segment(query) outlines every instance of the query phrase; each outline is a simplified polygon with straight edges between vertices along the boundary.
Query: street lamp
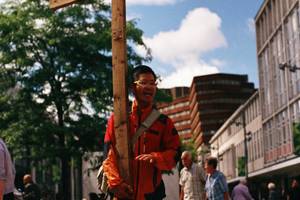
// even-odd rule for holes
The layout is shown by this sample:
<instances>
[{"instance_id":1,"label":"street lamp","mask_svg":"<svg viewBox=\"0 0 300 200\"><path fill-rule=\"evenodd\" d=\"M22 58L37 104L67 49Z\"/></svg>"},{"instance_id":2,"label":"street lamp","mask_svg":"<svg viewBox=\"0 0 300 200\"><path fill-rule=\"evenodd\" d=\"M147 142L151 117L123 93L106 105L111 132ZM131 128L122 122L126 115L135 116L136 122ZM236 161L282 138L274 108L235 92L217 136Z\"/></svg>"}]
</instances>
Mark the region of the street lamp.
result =
<instances>
[{"instance_id":1,"label":"street lamp","mask_svg":"<svg viewBox=\"0 0 300 200\"><path fill-rule=\"evenodd\" d=\"M279 64L279 69L281 70L285 70L283 69L288 68L290 72L295 72L296 70L300 70L300 67L296 67L298 66L294 64L293 66L289 60L289 63L286 62L282 63Z\"/></svg>"},{"instance_id":2,"label":"street lamp","mask_svg":"<svg viewBox=\"0 0 300 200\"><path fill-rule=\"evenodd\" d=\"M208 147L212 150L216 150L217 152L217 157L219 160L219 149L218 144L217 142L217 147L213 146Z\"/></svg>"},{"instance_id":3,"label":"street lamp","mask_svg":"<svg viewBox=\"0 0 300 200\"><path fill-rule=\"evenodd\" d=\"M248 132L247 134L246 128L245 111L244 109L242 112L242 122L236 122L234 123L238 126L242 125L244 138L243 140L244 142L244 146L245 162L245 177L247 181L248 178L248 149L247 142L251 140L251 132Z\"/></svg>"}]
</instances>

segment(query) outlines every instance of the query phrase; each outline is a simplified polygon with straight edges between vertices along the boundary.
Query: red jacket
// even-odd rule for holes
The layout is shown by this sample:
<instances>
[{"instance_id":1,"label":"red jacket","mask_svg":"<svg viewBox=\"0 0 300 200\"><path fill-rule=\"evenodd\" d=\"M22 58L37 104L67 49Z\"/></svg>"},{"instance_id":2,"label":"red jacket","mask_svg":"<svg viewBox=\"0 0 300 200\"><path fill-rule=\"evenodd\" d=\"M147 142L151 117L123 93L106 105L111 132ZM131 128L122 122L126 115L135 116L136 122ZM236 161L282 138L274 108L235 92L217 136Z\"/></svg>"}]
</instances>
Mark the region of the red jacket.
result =
<instances>
[{"instance_id":1,"label":"red jacket","mask_svg":"<svg viewBox=\"0 0 300 200\"><path fill-rule=\"evenodd\" d=\"M176 164L175 158L177 155L180 145L178 133L173 124L172 120L165 115L161 114L159 118L152 124L152 126L141 135L136 143L133 158L141 154L152 154L155 158L156 163L152 164L134 160L132 161L133 171L133 184L135 200L144 200L144 196L145 194L154 192L155 188L160 184L162 178L161 173L162 170L171 170ZM114 148L110 148L107 159L104 161L103 166L105 172L108 178L108 186L111 188L121 183L122 179L119 174L117 167ZM133 102L132 112L129 117L130 121L129 127L131 138L139 127L140 122L144 121L151 112L152 107L142 110L140 118L138 115L136 102ZM113 128L114 127L113 114L108 122L105 138L105 142L109 142L113 145L115 145L115 138Z\"/></svg>"}]
</instances>

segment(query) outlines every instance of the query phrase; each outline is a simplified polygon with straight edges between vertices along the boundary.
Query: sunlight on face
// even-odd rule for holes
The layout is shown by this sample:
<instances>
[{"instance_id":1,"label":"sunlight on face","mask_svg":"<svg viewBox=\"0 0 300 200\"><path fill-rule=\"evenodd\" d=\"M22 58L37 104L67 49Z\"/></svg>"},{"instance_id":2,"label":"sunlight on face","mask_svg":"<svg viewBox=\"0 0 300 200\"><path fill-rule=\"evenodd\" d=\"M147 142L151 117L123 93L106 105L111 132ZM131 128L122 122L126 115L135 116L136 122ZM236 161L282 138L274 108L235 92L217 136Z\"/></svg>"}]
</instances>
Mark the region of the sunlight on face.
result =
<instances>
[{"instance_id":1,"label":"sunlight on face","mask_svg":"<svg viewBox=\"0 0 300 200\"><path fill-rule=\"evenodd\" d=\"M156 81L154 76L150 73L139 74L139 78L138 80L133 83L135 83L133 91L134 91L134 94L140 106L141 105L143 107L147 107L153 104L154 99L156 92Z\"/></svg>"}]
</instances>

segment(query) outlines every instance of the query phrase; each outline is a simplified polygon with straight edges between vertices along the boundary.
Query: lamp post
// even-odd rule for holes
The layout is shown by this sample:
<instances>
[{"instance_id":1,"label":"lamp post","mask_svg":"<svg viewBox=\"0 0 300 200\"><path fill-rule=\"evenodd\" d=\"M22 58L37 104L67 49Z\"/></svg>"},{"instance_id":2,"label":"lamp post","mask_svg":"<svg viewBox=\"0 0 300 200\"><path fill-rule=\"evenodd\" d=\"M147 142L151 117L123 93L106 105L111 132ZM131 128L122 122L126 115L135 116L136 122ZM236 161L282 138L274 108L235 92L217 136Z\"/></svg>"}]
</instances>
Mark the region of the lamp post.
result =
<instances>
[{"instance_id":1,"label":"lamp post","mask_svg":"<svg viewBox=\"0 0 300 200\"><path fill-rule=\"evenodd\" d=\"M248 154L247 139L246 125L245 114L245 109L242 113L242 124L243 128L244 140L244 145L245 161L245 177L247 181L248 178Z\"/></svg>"},{"instance_id":2,"label":"lamp post","mask_svg":"<svg viewBox=\"0 0 300 200\"><path fill-rule=\"evenodd\" d=\"M217 152L217 157L219 160L219 151L218 142L216 147L214 146L210 146L210 149L218 151Z\"/></svg>"},{"instance_id":3,"label":"lamp post","mask_svg":"<svg viewBox=\"0 0 300 200\"><path fill-rule=\"evenodd\" d=\"M289 62L290 63L285 62L286 63L280 63L279 66L280 71L281 70L285 70L283 69L287 68L291 71L289 72L296 72L296 70L300 70L300 67L295 66L297 65L293 65Z\"/></svg>"},{"instance_id":4,"label":"lamp post","mask_svg":"<svg viewBox=\"0 0 300 200\"><path fill-rule=\"evenodd\" d=\"M238 126L242 125L243 130L243 134L244 150L244 158L245 170L244 168L245 172L245 177L247 181L248 177L248 149L247 142L251 140L250 131L248 134L246 128L245 109L243 109L242 112L242 122L236 122L234 123Z\"/></svg>"}]
</instances>

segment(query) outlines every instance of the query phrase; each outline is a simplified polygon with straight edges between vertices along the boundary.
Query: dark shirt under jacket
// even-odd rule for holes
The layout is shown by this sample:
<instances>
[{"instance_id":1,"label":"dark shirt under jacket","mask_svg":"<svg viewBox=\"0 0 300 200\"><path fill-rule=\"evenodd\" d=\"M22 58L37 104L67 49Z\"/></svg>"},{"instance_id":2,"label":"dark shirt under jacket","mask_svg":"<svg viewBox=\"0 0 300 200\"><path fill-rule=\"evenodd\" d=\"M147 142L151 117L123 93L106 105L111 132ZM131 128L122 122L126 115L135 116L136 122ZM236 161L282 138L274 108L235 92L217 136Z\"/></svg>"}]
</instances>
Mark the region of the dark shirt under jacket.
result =
<instances>
[{"instance_id":1,"label":"dark shirt under jacket","mask_svg":"<svg viewBox=\"0 0 300 200\"><path fill-rule=\"evenodd\" d=\"M294 189L293 187L289 193L289 197L291 197L288 199L293 200L300 200L300 187L294 187Z\"/></svg>"},{"instance_id":2,"label":"dark shirt under jacket","mask_svg":"<svg viewBox=\"0 0 300 200\"><path fill-rule=\"evenodd\" d=\"M280 200L279 194L274 190L270 190L269 193L269 195L268 200Z\"/></svg>"},{"instance_id":3,"label":"dark shirt under jacket","mask_svg":"<svg viewBox=\"0 0 300 200\"><path fill-rule=\"evenodd\" d=\"M39 200L41 199L41 195L39 187L34 183L29 183L25 185L23 198L25 199L23 200Z\"/></svg>"}]
</instances>

